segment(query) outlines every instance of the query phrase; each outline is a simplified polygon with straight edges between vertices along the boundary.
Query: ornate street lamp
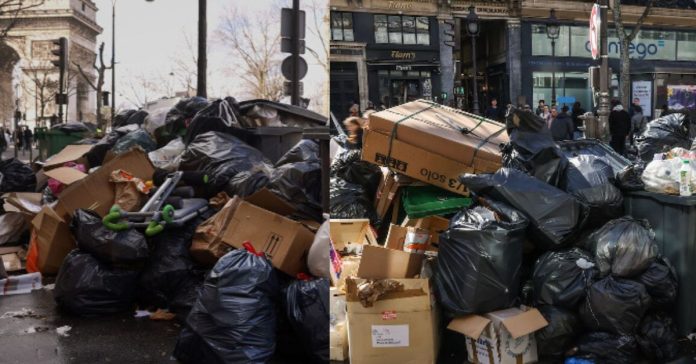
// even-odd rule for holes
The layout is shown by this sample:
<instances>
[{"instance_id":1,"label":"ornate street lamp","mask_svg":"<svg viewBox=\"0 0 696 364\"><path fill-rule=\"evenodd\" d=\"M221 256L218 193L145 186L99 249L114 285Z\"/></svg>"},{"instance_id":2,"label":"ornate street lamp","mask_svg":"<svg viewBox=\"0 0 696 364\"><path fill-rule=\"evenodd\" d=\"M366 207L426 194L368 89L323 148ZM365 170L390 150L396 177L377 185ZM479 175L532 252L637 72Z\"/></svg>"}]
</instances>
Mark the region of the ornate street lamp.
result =
<instances>
[{"instance_id":1,"label":"ornate street lamp","mask_svg":"<svg viewBox=\"0 0 696 364\"><path fill-rule=\"evenodd\" d=\"M469 8L469 13L466 18L466 30L472 41L472 54L473 76L472 81L473 103L473 114L480 114L477 83L477 72L476 39L480 32L480 27L479 18L475 12L475 8L472 4Z\"/></svg>"},{"instance_id":2,"label":"ornate street lamp","mask_svg":"<svg viewBox=\"0 0 696 364\"><path fill-rule=\"evenodd\" d=\"M550 9L550 16L546 27L547 37L551 40L552 50L552 105L556 104L556 80L555 76L556 64L555 46L556 42L560 35L560 25L555 15L555 9Z\"/></svg>"}]
</instances>

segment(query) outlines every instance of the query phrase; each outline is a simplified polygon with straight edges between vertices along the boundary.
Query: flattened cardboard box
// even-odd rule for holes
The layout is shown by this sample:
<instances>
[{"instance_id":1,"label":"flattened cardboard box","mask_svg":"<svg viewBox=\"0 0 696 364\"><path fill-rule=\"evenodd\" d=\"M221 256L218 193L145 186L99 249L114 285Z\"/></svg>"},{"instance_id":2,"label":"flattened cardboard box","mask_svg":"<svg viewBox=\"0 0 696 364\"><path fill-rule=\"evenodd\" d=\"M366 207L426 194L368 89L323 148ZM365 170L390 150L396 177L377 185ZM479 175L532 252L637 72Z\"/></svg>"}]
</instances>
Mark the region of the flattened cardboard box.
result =
<instances>
[{"instance_id":1,"label":"flattened cardboard box","mask_svg":"<svg viewBox=\"0 0 696 364\"><path fill-rule=\"evenodd\" d=\"M537 309L530 309L526 311L519 308L510 308L489 313L485 315L469 315L452 320L448 326L448 329L461 333L466 336L466 344L469 362L487 364L519 364L536 363L538 359L536 342L534 332L548 325L548 323Z\"/></svg>"},{"instance_id":2,"label":"flattened cardboard box","mask_svg":"<svg viewBox=\"0 0 696 364\"><path fill-rule=\"evenodd\" d=\"M390 135L397 122L399 123L397 131L396 139L429 152L472 166L479 171L485 169L471 162L477 160L487 161L500 165L501 161L501 154L498 146L509 141L504 124L500 123L425 100L417 100L371 114L369 123L370 129L385 135ZM465 134L465 130L471 131Z\"/></svg>"},{"instance_id":3,"label":"flattened cardboard box","mask_svg":"<svg viewBox=\"0 0 696 364\"><path fill-rule=\"evenodd\" d=\"M465 196L469 195L468 189L459 180L459 176L465 173L485 173L498 171L500 165L492 162L478 163L480 168L470 166L397 140L392 141L391 155L389 150L390 136L369 130L365 131L362 155L362 160L381 166L386 165L398 172L418 180Z\"/></svg>"},{"instance_id":4,"label":"flattened cardboard box","mask_svg":"<svg viewBox=\"0 0 696 364\"><path fill-rule=\"evenodd\" d=\"M52 156L44 163L43 168L46 171L58 167L62 166L68 162L75 162L81 164L87 164L86 159L82 158L83 156L93 148L93 145L68 145L58 153Z\"/></svg>"},{"instance_id":5,"label":"flattened cardboard box","mask_svg":"<svg viewBox=\"0 0 696 364\"><path fill-rule=\"evenodd\" d=\"M437 315L428 279L396 279L404 285L404 291L386 293L371 307L363 307L359 300L357 286L365 280L349 278L346 282L347 296L349 351L351 364L381 364L388 363L411 364L435 364L439 345Z\"/></svg>"},{"instance_id":6,"label":"flattened cardboard box","mask_svg":"<svg viewBox=\"0 0 696 364\"><path fill-rule=\"evenodd\" d=\"M402 250L397 250L375 246L366 245L364 246L357 274L358 277L368 279L386 279L399 278L404 279L413 278L420 273L425 255L406 252Z\"/></svg>"},{"instance_id":7,"label":"flattened cardboard box","mask_svg":"<svg viewBox=\"0 0 696 364\"><path fill-rule=\"evenodd\" d=\"M306 257L314 238L314 234L310 230L300 223L254 205L246 201L242 201L234 212L222 236L222 242L236 248L242 248L244 243L249 241L258 252L265 252L270 259L273 266L294 277L298 273L307 271L306 266Z\"/></svg>"}]
</instances>

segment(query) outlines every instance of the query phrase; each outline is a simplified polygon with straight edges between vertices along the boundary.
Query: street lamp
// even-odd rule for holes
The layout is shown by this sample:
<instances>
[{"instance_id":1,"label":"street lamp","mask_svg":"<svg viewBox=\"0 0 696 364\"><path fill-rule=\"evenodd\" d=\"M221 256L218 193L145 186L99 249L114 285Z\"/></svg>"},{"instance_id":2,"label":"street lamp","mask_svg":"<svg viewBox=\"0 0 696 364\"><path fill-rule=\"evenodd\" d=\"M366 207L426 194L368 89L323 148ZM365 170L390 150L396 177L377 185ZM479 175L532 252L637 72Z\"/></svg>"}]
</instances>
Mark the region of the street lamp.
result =
<instances>
[{"instance_id":1,"label":"street lamp","mask_svg":"<svg viewBox=\"0 0 696 364\"><path fill-rule=\"evenodd\" d=\"M550 16L546 27L547 37L551 40L552 50L552 105L556 104L556 84L555 71L556 67L555 50L555 44L560 35L560 25L555 15L555 9L550 9Z\"/></svg>"},{"instance_id":2,"label":"street lamp","mask_svg":"<svg viewBox=\"0 0 696 364\"><path fill-rule=\"evenodd\" d=\"M207 98L207 81L206 77L207 69L207 0L198 0L198 49L197 72L197 96ZM154 0L145 0L148 2L154 2Z\"/></svg>"},{"instance_id":3,"label":"street lamp","mask_svg":"<svg viewBox=\"0 0 696 364\"><path fill-rule=\"evenodd\" d=\"M476 42L476 38L479 34L480 30L479 18L475 12L475 8L472 4L469 8L469 13L466 18L466 30L472 41L472 53L473 75L472 81L473 103L473 114L480 114L477 83L477 71Z\"/></svg>"}]
</instances>

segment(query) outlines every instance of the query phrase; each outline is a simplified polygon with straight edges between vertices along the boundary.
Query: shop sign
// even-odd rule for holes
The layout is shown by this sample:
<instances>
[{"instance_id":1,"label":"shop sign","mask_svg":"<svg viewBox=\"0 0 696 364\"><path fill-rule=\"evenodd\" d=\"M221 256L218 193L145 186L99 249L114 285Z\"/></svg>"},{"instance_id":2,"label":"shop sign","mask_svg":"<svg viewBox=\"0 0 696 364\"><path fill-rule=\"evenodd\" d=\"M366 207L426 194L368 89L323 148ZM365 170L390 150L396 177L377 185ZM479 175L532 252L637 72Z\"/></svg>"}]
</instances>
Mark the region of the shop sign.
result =
<instances>
[{"instance_id":1,"label":"shop sign","mask_svg":"<svg viewBox=\"0 0 696 364\"><path fill-rule=\"evenodd\" d=\"M370 5L364 7L374 10L404 11L409 12L437 12L437 1L433 0L372 0ZM365 4L367 1L363 1Z\"/></svg>"},{"instance_id":2,"label":"shop sign","mask_svg":"<svg viewBox=\"0 0 696 364\"><path fill-rule=\"evenodd\" d=\"M396 65L395 68L396 71L410 71L412 70L412 66L408 65Z\"/></svg>"},{"instance_id":3,"label":"shop sign","mask_svg":"<svg viewBox=\"0 0 696 364\"><path fill-rule=\"evenodd\" d=\"M462 12L468 14L469 10L468 11L469 6L474 5L477 15L482 16L510 16L510 10L505 2L493 0L483 1L477 1L472 4L472 1L458 0L451 0L451 8L453 12Z\"/></svg>"},{"instance_id":4,"label":"shop sign","mask_svg":"<svg viewBox=\"0 0 696 364\"><path fill-rule=\"evenodd\" d=\"M414 52L408 52L393 50L395 51L391 51L391 57L392 59L401 60L415 60L416 58L416 53Z\"/></svg>"}]
</instances>

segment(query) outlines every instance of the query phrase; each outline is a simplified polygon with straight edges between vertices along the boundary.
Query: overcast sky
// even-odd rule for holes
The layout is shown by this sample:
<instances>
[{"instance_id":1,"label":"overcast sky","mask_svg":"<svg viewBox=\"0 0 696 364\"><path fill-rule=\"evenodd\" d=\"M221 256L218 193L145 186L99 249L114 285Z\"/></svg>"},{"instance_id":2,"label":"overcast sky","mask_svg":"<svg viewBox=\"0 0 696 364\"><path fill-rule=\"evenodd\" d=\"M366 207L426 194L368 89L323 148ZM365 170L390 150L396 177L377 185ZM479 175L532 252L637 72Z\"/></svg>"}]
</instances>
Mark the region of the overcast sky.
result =
<instances>
[{"instance_id":1,"label":"overcast sky","mask_svg":"<svg viewBox=\"0 0 696 364\"><path fill-rule=\"evenodd\" d=\"M174 59L185 53L185 34L189 36L196 48L198 3L194 0L156 0L149 2L142 0L116 0L116 15L117 105L121 106L125 102L130 91L128 85L133 79L158 75L163 78L175 69ZM208 0L208 66L209 70L208 85L208 96L233 96L239 99L245 99L237 78L230 71L230 51L214 41L215 35L224 14L234 5L250 14L252 19L254 14L271 9L279 9L279 4L289 4L289 1L277 0L232 1L228 0ZM106 44L105 60L109 60L111 52L112 0L94 0L98 7L97 22L105 29L98 39L98 44L102 42ZM305 58L310 65L309 72L304 80L307 91L317 88L320 83L326 81L327 75L308 53ZM320 43L307 32L307 46L318 48ZM110 90L111 80L109 75L106 80L105 89ZM175 89L183 91L183 87L179 86ZM172 76L172 83L178 85ZM125 93L123 97L118 96Z\"/></svg>"}]
</instances>

